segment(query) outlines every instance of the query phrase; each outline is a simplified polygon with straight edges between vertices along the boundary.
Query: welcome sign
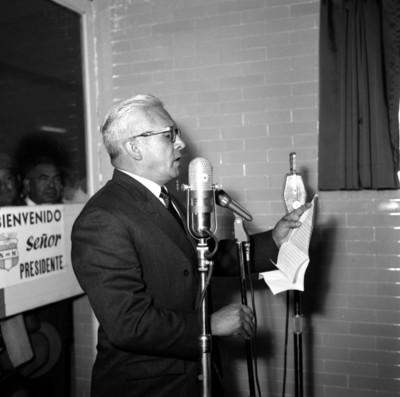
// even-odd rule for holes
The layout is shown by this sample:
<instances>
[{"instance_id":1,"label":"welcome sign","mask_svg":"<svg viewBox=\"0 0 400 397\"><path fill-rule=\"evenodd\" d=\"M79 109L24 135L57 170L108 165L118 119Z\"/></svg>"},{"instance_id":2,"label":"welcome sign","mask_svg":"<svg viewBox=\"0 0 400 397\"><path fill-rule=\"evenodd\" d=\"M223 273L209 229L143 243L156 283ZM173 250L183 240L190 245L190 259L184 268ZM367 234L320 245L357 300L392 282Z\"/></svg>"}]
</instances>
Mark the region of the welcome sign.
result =
<instances>
[{"instance_id":1,"label":"welcome sign","mask_svg":"<svg viewBox=\"0 0 400 397\"><path fill-rule=\"evenodd\" d=\"M55 274L66 271L66 263L65 259L66 253L65 244L64 205L47 205L42 206L6 207L0 209L0 288L6 287L45 277L50 277Z\"/></svg>"}]
</instances>

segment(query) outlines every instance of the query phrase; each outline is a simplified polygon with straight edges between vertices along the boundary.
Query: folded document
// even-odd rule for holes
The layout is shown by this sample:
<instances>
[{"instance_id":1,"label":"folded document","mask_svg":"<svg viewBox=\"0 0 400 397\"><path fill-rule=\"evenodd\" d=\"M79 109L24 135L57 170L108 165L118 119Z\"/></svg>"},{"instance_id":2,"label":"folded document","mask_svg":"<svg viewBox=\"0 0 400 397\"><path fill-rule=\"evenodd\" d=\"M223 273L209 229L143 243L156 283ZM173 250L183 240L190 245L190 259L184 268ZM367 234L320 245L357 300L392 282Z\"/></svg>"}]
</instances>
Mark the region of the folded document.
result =
<instances>
[{"instance_id":1,"label":"folded document","mask_svg":"<svg viewBox=\"0 0 400 397\"><path fill-rule=\"evenodd\" d=\"M311 207L304 212L300 218L301 226L291 230L285 242L281 245L278 256L276 266L278 270L260 273L260 278L262 276L274 295L287 290L297 290L304 291L304 276L309 263L309 247L314 221L314 209L319 195L315 195L311 203Z\"/></svg>"}]
</instances>

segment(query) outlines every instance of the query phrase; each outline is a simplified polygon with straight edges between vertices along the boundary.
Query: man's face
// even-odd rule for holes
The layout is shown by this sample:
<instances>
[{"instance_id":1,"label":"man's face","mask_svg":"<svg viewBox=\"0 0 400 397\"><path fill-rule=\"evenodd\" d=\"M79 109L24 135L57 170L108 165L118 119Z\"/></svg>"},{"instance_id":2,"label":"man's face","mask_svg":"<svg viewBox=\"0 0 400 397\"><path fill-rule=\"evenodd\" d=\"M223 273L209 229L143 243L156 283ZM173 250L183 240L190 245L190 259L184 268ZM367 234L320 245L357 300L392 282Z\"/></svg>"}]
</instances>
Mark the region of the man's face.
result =
<instances>
[{"instance_id":1,"label":"man's face","mask_svg":"<svg viewBox=\"0 0 400 397\"><path fill-rule=\"evenodd\" d=\"M51 204L60 202L63 187L61 175L56 166L49 164L39 164L31 170L24 182L24 186L30 199L37 204Z\"/></svg>"},{"instance_id":2,"label":"man's face","mask_svg":"<svg viewBox=\"0 0 400 397\"><path fill-rule=\"evenodd\" d=\"M173 144L169 138L169 133L146 137L139 137L135 138L135 143L141 152L143 157L142 161L145 168L145 177L161 185L164 185L179 176L180 161L181 153L185 146L185 142L178 136ZM154 131L176 125L168 114L161 111L155 111L148 126L144 132Z\"/></svg>"},{"instance_id":3,"label":"man's face","mask_svg":"<svg viewBox=\"0 0 400 397\"><path fill-rule=\"evenodd\" d=\"M11 170L7 169L0 169L0 206L8 206L13 205L16 201L18 197L18 193L19 193L17 176Z\"/></svg>"}]
</instances>

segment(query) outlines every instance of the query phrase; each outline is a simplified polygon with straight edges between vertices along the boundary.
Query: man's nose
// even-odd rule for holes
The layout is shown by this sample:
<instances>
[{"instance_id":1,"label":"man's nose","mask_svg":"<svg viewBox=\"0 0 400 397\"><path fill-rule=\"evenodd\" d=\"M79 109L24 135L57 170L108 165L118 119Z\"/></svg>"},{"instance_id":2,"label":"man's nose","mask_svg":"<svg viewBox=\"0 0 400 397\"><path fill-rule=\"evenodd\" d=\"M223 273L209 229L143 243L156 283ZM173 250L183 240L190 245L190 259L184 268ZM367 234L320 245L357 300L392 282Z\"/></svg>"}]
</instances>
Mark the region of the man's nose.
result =
<instances>
[{"instance_id":1,"label":"man's nose","mask_svg":"<svg viewBox=\"0 0 400 397\"><path fill-rule=\"evenodd\" d=\"M175 148L180 148L181 150L184 149L186 145L184 141L181 137L177 135L176 137L175 144Z\"/></svg>"},{"instance_id":2,"label":"man's nose","mask_svg":"<svg viewBox=\"0 0 400 397\"><path fill-rule=\"evenodd\" d=\"M49 178L48 181L48 186L54 187L58 185L59 183L57 178Z\"/></svg>"}]
</instances>

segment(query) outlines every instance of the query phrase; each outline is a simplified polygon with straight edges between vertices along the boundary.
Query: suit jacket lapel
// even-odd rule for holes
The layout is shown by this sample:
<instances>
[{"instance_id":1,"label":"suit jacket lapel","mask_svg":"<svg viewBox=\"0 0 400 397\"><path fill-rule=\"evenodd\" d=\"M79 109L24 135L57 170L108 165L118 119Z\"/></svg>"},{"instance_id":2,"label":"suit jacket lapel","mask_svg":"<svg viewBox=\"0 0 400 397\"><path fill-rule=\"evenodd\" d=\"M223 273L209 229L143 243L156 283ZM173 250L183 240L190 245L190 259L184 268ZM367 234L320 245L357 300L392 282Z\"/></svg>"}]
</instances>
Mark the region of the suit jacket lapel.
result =
<instances>
[{"instance_id":1,"label":"suit jacket lapel","mask_svg":"<svg viewBox=\"0 0 400 397\"><path fill-rule=\"evenodd\" d=\"M118 170L115 169L112 180L116 183L128 190L132 198L132 205L134 205L140 210L146 213L150 221L154 222L166 235L171 241L175 245L181 250L182 250L187 257L192 260L195 247L189 236L184 231L171 214L154 194L138 181L126 174ZM187 230L185 218L184 214L180 211L185 228Z\"/></svg>"}]
</instances>

